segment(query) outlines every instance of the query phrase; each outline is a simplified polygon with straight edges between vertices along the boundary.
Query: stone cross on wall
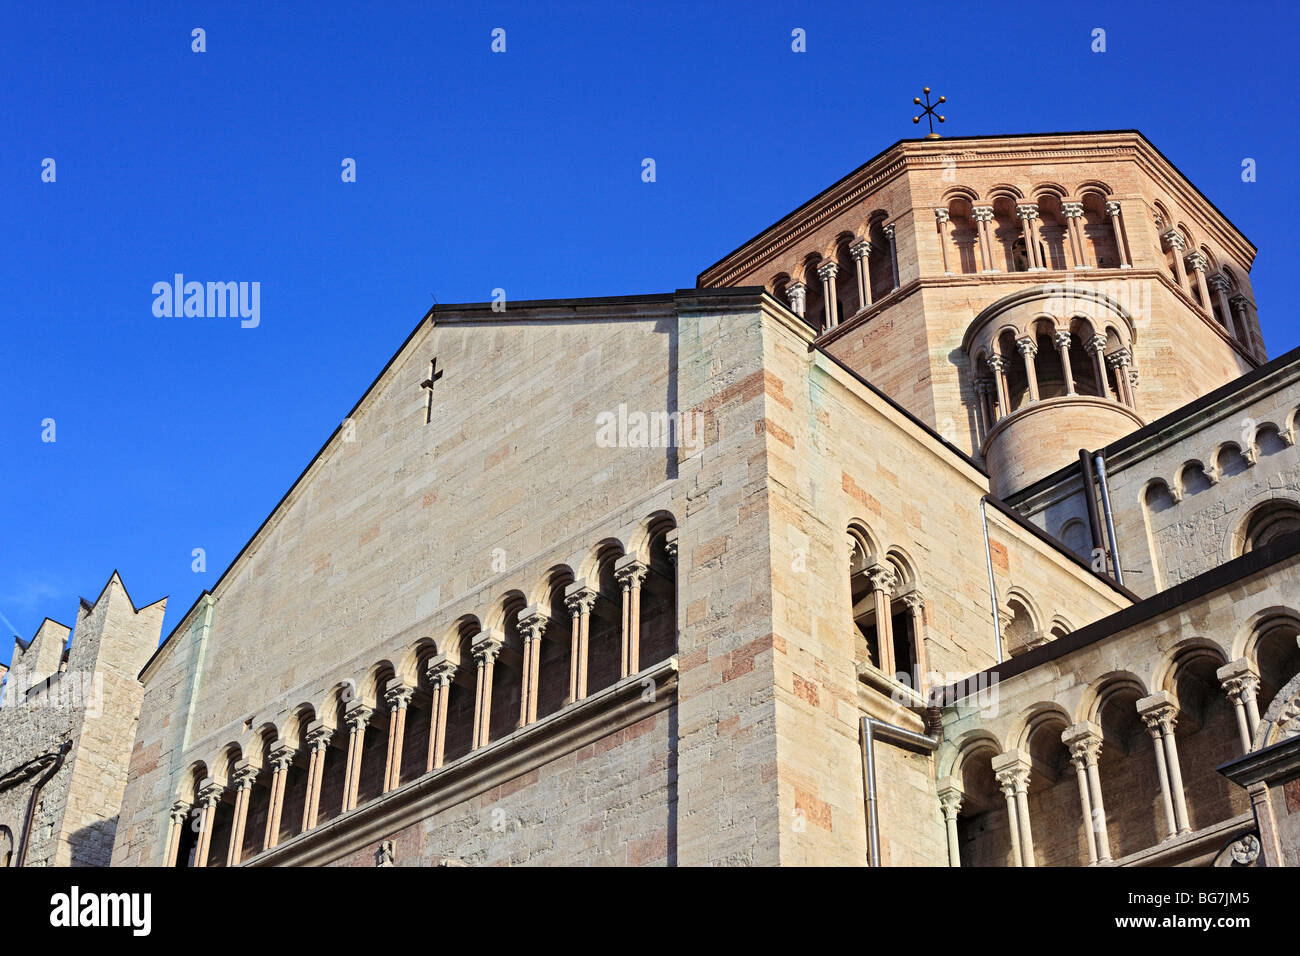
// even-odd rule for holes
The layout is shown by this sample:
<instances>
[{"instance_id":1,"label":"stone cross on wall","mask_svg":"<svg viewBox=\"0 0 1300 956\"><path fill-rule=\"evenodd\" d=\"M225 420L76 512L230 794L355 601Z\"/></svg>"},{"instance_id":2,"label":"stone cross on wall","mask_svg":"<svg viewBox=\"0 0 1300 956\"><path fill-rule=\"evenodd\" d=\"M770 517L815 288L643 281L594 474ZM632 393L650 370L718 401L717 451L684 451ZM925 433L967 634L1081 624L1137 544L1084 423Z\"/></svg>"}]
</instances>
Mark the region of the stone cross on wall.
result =
<instances>
[{"instance_id":1,"label":"stone cross on wall","mask_svg":"<svg viewBox=\"0 0 1300 956\"><path fill-rule=\"evenodd\" d=\"M429 377L424 380L420 383L420 387L428 390L428 400L426 412L426 424L431 423L433 402L433 388L437 381L443 376L443 371L437 370L436 363L437 361L435 357L430 364L430 370Z\"/></svg>"}]
</instances>

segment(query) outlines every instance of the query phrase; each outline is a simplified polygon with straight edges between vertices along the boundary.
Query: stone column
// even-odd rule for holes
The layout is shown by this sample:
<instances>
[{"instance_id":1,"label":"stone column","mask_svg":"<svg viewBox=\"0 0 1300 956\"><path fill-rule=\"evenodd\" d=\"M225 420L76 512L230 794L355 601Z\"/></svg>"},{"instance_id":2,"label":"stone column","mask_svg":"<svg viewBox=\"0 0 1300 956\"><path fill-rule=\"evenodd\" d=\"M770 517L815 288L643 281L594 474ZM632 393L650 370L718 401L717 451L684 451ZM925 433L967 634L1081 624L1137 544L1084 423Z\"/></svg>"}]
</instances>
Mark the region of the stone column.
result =
<instances>
[{"instance_id":1,"label":"stone column","mask_svg":"<svg viewBox=\"0 0 1300 956\"><path fill-rule=\"evenodd\" d=\"M892 284L891 291L897 290L900 285L895 233L896 233L896 227L893 223L883 226L883 231L889 245L889 250L892 278Z\"/></svg>"},{"instance_id":2,"label":"stone column","mask_svg":"<svg viewBox=\"0 0 1300 956\"><path fill-rule=\"evenodd\" d=\"M372 708L356 700L345 712L344 718L349 728L349 737L345 789L342 813L356 808L359 789L359 781L363 752L365 731L374 712Z\"/></svg>"},{"instance_id":3,"label":"stone column","mask_svg":"<svg viewBox=\"0 0 1300 956\"><path fill-rule=\"evenodd\" d=\"M1039 390L1036 375L1035 357L1037 352L1037 343L1029 337L1017 340L1017 348L1022 356L1027 375L1029 394L1029 401L1034 402L1039 401Z\"/></svg>"},{"instance_id":4,"label":"stone column","mask_svg":"<svg viewBox=\"0 0 1300 956\"><path fill-rule=\"evenodd\" d=\"M993 265L991 240L989 234L989 223L993 220L994 214L991 206L974 206L972 210L972 218L976 224L976 228L983 267L982 272L991 273L1000 271Z\"/></svg>"},{"instance_id":5,"label":"stone column","mask_svg":"<svg viewBox=\"0 0 1300 956\"><path fill-rule=\"evenodd\" d=\"M414 688L404 685L400 678L393 678L388 683L385 693L385 699L389 706L389 720L386 763L383 788L382 792L386 793L398 787L400 783L407 709L414 692Z\"/></svg>"},{"instance_id":6,"label":"stone column","mask_svg":"<svg viewBox=\"0 0 1300 956\"><path fill-rule=\"evenodd\" d=\"M1111 858L1106 818L1099 777L1099 762L1102 743L1102 733L1100 727L1088 720L1067 728L1062 734L1062 740L1068 749L1076 771L1079 789L1090 862L1109 862Z\"/></svg>"},{"instance_id":7,"label":"stone column","mask_svg":"<svg viewBox=\"0 0 1300 956\"><path fill-rule=\"evenodd\" d=\"M1177 282L1180 288L1187 289L1187 277L1184 264L1183 255L1186 244L1182 236L1175 230L1170 229L1162 237L1172 250L1173 254Z\"/></svg>"},{"instance_id":8,"label":"stone column","mask_svg":"<svg viewBox=\"0 0 1300 956\"><path fill-rule=\"evenodd\" d=\"M1105 210L1110 219L1120 261L1120 268L1132 268L1128 252L1126 234L1122 224L1120 202L1111 200L1105 203Z\"/></svg>"},{"instance_id":9,"label":"stone column","mask_svg":"<svg viewBox=\"0 0 1300 956\"><path fill-rule=\"evenodd\" d=\"M823 285L824 323L823 330L830 330L838 324L837 296L835 282L835 278L838 272L838 263L827 260L817 267L817 273Z\"/></svg>"},{"instance_id":10,"label":"stone column","mask_svg":"<svg viewBox=\"0 0 1300 956\"><path fill-rule=\"evenodd\" d=\"M226 787L216 783L212 778L207 778L200 787L198 801L201 808L200 829L195 858L195 868L207 867L216 807Z\"/></svg>"},{"instance_id":11,"label":"stone column","mask_svg":"<svg viewBox=\"0 0 1300 956\"><path fill-rule=\"evenodd\" d=\"M928 668L925 639L926 635L925 628L924 600L918 591L911 591L902 598L909 610L911 616L917 672L914 676L914 687L923 698L927 692L926 675Z\"/></svg>"},{"instance_id":12,"label":"stone column","mask_svg":"<svg viewBox=\"0 0 1300 956\"><path fill-rule=\"evenodd\" d=\"M320 799L325 755L335 731L316 722L308 728L307 741L310 750L308 783L302 828L305 831L314 828L317 823L319 803Z\"/></svg>"},{"instance_id":13,"label":"stone column","mask_svg":"<svg viewBox=\"0 0 1300 956\"><path fill-rule=\"evenodd\" d=\"M977 423L981 442L987 435L994 423L990 394L994 387L992 380L986 377L977 377L974 382L976 397Z\"/></svg>"},{"instance_id":14,"label":"stone column","mask_svg":"<svg viewBox=\"0 0 1300 956\"><path fill-rule=\"evenodd\" d=\"M518 614L518 628L524 643L525 653L525 668L522 683L523 687L520 726L524 726L537 720L539 677L543 635L550 620L548 611L542 605L531 605Z\"/></svg>"},{"instance_id":15,"label":"stone column","mask_svg":"<svg viewBox=\"0 0 1300 956\"><path fill-rule=\"evenodd\" d=\"M1006 376L1007 360L999 355L992 355L987 360L990 368L993 372L998 402L998 419L1005 417L1011 412L1009 401Z\"/></svg>"},{"instance_id":16,"label":"stone column","mask_svg":"<svg viewBox=\"0 0 1300 956\"><path fill-rule=\"evenodd\" d=\"M273 848L278 844L288 772L296 755L296 750L288 746L287 742L280 740L274 742L269 755L272 769L271 795L267 823L262 844L262 850Z\"/></svg>"},{"instance_id":17,"label":"stone column","mask_svg":"<svg viewBox=\"0 0 1300 956\"><path fill-rule=\"evenodd\" d=\"M170 823L168 839L165 852L164 867L173 867L177 865L180 839L190 815L191 807L182 801L177 801L172 804L169 813Z\"/></svg>"},{"instance_id":18,"label":"stone column","mask_svg":"<svg viewBox=\"0 0 1300 956\"><path fill-rule=\"evenodd\" d=\"M429 740L426 764L426 773L443 766L445 746L448 705L451 684L458 666L443 655L437 655L426 663L426 672L431 685L431 710Z\"/></svg>"},{"instance_id":19,"label":"stone column","mask_svg":"<svg viewBox=\"0 0 1300 956\"><path fill-rule=\"evenodd\" d=\"M948 209L936 208L934 211L937 225L944 275L951 275L952 271L949 266L948 253L949 236L947 226L950 220Z\"/></svg>"},{"instance_id":20,"label":"stone column","mask_svg":"<svg viewBox=\"0 0 1300 956\"><path fill-rule=\"evenodd\" d=\"M242 856L242 849L246 828L248 809L252 789L260 770L252 765L244 758L237 763L232 774L232 783L236 791L236 796L231 836L227 850L227 867L239 866Z\"/></svg>"},{"instance_id":21,"label":"stone column","mask_svg":"<svg viewBox=\"0 0 1300 956\"><path fill-rule=\"evenodd\" d=\"M1209 291L1206 279L1206 271L1208 263L1204 255L1198 251L1194 251L1185 257L1185 262L1193 271L1197 289L1199 293L1202 310L1208 315L1213 315Z\"/></svg>"},{"instance_id":22,"label":"stone column","mask_svg":"<svg viewBox=\"0 0 1300 956\"><path fill-rule=\"evenodd\" d=\"M801 318L805 316L806 304L806 286L801 282L795 281L787 285L786 290L786 295L792 311Z\"/></svg>"},{"instance_id":23,"label":"stone column","mask_svg":"<svg viewBox=\"0 0 1300 956\"><path fill-rule=\"evenodd\" d=\"M475 730L474 743L475 748L483 746L490 742L491 704L494 666L504 642L504 635L494 630L480 632L474 639L471 646L473 656L477 664L477 678L478 692L476 701L474 726Z\"/></svg>"},{"instance_id":24,"label":"stone column","mask_svg":"<svg viewBox=\"0 0 1300 956\"><path fill-rule=\"evenodd\" d=\"M889 566L877 564L866 570L874 592L878 660L877 664L882 673L891 679L895 678L895 664L893 650L892 621L890 606L893 591L897 585L897 573Z\"/></svg>"},{"instance_id":25,"label":"stone column","mask_svg":"<svg viewBox=\"0 0 1300 956\"><path fill-rule=\"evenodd\" d=\"M863 308L871 305L871 292L869 270L869 256L871 249L870 241L863 239L859 239L849 246L849 251L853 258L855 266L855 272L860 302Z\"/></svg>"},{"instance_id":26,"label":"stone column","mask_svg":"<svg viewBox=\"0 0 1300 956\"><path fill-rule=\"evenodd\" d=\"M964 797L959 778L949 776L939 781L938 788L938 796L945 823L947 841L948 861L950 867L961 867L957 820Z\"/></svg>"},{"instance_id":27,"label":"stone column","mask_svg":"<svg viewBox=\"0 0 1300 956\"><path fill-rule=\"evenodd\" d=\"M1248 310L1248 301L1244 294L1239 293L1228 299L1234 323L1240 331L1239 338L1240 342L1250 348L1254 348L1253 336L1250 328Z\"/></svg>"},{"instance_id":28,"label":"stone column","mask_svg":"<svg viewBox=\"0 0 1300 956\"><path fill-rule=\"evenodd\" d=\"M1128 367L1131 361L1131 354L1127 348L1121 348L1106 356L1106 360L1113 370L1121 402L1132 409L1135 404L1133 395L1129 387Z\"/></svg>"},{"instance_id":29,"label":"stone column","mask_svg":"<svg viewBox=\"0 0 1300 956\"><path fill-rule=\"evenodd\" d=\"M1062 211L1067 223L1067 231L1074 269L1081 270L1091 268L1086 261L1081 232L1081 222L1083 215L1083 208L1080 202L1067 202L1062 204Z\"/></svg>"},{"instance_id":30,"label":"stone column","mask_svg":"<svg viewBox=\"0 0 1300 956\"><path fill-rule=\"evenodd\" d=\"M1158 775L1161 780L1163 796L1165 800L1167 822L1170 826L1170 836L1190 832L1189 823L1174 731L1176 725L1177 709L1168 691L1160 691L1137 702L1138 711L1151 734L1157 755Z\"/></svg>"},{"instance_id":31,"label":"stone column","mask_svg":"<svg viewBox=\"0 0 1300 956\"><path fill-rule=\"evenodd\" d=\"M615 576L622 586L624 610L623 616L624 624L624 666L623 677L640 672L639 638L640 634L640 596L641 586L648 571L648 566L630 554L616 561Z\"/></svg>"},{"instance_id":32,"label":"stone column","mask_svg":"<svg viewBox=\"0 0 1300 956\"><path fill-rule=\"evenodd\" d=\"M1094 365L1094 372L1101 397L1110 398L1110 390L1104 356L1104 350L1107 340L1105 336L1100 334L1094 334L1084 344L1084 350L1092 358Z\"/></svg>"},{"instance_id":33,"label":"stone column","mask_svg":"<svg viewBox=\"0 0 1300 956\"><path fill-rule=\"evenodd\" d=\"M587 585L585 581L578 581L566 587L565 604L573 619L571 647L570 701L586 699L590 615L599 593Z\"/></svg>"},{"instance_id":34,"label":"stone column","mask_svg":"<svg viewBox=\"0 0 1300 956\"><path fill-rule=\"evenodd\" d=\"M993 758L992 767L996 779L1006 798L1011 829L1013 855L1016 859L1016 865L1030 867L1035 865L1027 799L1027 789L1030 770L1027 757L1017 750L1010 750Z\"/></svg>"},{"instance_id":35,"label":"stone column","mask_svg":"<svg viewBox=\"0 0 1300 956\"><path fill-rule=\"evenodd\" d=\"M1054 333L1053 344L1057 348L1061 360L1067 395L1072 395L1076 394L1070 358L1071 335L1069 331L1059 330Z\"/></svg>"},{"instance_id":36,"label":"stone column","mask_svg":"<svg viewBox=\"0 0 1300 956\"><path fill-rule=\"evenodd\" d=\"M1244 341L1240 331L1237 326L1234 315L1228 300L1229 282L1220 272L1208 277L1207 283L1219 304L1223 323L1237 341Z\"/></svg>"},{"instance_id":37,"label":"stone column","mask_svg":"<svg viewBox=\"0 0 1300 956\"><path fill-rule=\"evenodd\" d=\"M1259 720L1257 697L1259 685L1259 675L1253 663L1248 658L1241 658L1217 668L1217 676L1235 711L1243 754L1250 752Z\"/></svg>"},{"instance_id":38,"label":"stone column","mask_svg":"<svg viewBox=\"0 0 1300 956\"><path fill-rule=\"evenodd\" d=\"M1044 267L1040 259L1037 236L1037 221L1039 217L1039 210L1035 204L1017 204L1016 209L1017 215L1022 225L1022 235L1026 245L1027 265L1029 271L1041 271Z\"/></svg>"}]
</instances>

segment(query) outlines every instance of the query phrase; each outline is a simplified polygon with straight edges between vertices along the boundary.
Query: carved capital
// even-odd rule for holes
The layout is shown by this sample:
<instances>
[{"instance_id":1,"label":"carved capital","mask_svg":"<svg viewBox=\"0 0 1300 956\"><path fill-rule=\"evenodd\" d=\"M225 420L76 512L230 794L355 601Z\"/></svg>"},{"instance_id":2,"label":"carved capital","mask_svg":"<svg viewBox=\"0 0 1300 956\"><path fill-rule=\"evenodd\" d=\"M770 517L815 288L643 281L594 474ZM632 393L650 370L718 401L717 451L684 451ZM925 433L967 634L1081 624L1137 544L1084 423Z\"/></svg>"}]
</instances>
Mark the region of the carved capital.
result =
<instances>
[{"instance_id":1,"label":"carved capital","mask_svg":"<svg viewBox=\"0 0 1300 956\"><path fill-rule=\"evenodd\" d=\"M902 600L914 617L921 617L924 612L925 604L924 599L918 591L913 590L902 596Z\"/></svg>"},{"instance_id":2,"label":"carved capital","mask_svg":"<svg viewBox=\"0 0 1300 956\"><path fill-rule=\"evenodd\" d=\"M994 217L993 207L989 206L973 206L971 212L972 218L978 222L983 222L992 221Z\"/></svg>"},{"instance_id":3,"label":"carved capital","mask_svg":"<svg viewBox=\"0 0 1300 956\"><path fill-rule=\"evenodd\" d=\"M890 595L898 584L898 575L890 566L877 564L866 570L873 590L882 591Z\"/></svg>"},{"instance_id":4,"label":"carved capital","mask_svg":"<svg viewBox=\"0 0 1300 956\"><path fill-rule=\"evenodd\" d=\"M1039 218L1039 211L1037 205L1025 203L1027 204L1017 204L1016 209L1017 217L1021 220L1033 220Z\"/></svg>"},{"instance_id":5,"label":"carved capital","mask_svg":"<svg viewBox=\"0 0 1300 956\"><path fill-rule=\"evenodd\" d=\"M1208 262L1205 256L1200 251L1194 251L1185 256L1185 261L1188 267L1197 272L1205 272L1208 266Z\"/></svg>"},{"instance_id":6,"label":"carved capital","mask_svg":"<svg viewBox=\"0 0 1300 956\"><path fill-rule=\"evenodd\" d=\"M1084 215L1082 203L1078 202L1066 202L1061 205L1063 215L1068 219L1075 219L1080 218Z\"/></svg>"},{"instance_id":7,"label":"carved capital","mask_svg":"<svg viewBox=\"0 0 1300 956\"><path fill-rule=\"evenodd\" d=\"M350 731L359 734L363 733L374 713L374 709L360 702L354 702L345 712L344 719L349 727Z\"/></svg>"},{"instance_id":8,"label":"carved capital","mask_svg":"<svg viewBox=\"0 0 1300 956\"><path fill-rule=\"evenodd\" d=\"M1127 348L1122 348L1114 351L1105 356L1107 363L1113 368L1123 368L1128 366L1131 362L1131 354Z\"/></svg>"},{"instance_id":9,"label":"carved capital","mask_svg":"<svg viewBox=\"0 0 1300 956\"><path fill-rule=\"evenodd\" d=\"M234 789L241 791L251 789L259 774L259 768L253 766L246 760L241 760L236 765L231 774L231 783Z\"/></svg>"},{"instance_id":10,"label":"carved capital","mask_svg":"<svg viewBox=\"0 0 1300 956\"><path fill-rule=\"evenodd\" d=\"M504 635L496 630L482 631L474 637L471 643L471 653L476 662L482 665L495 661L504 643Z\"/></svg>"},{"instance_id":11,"label":"carved capital","mask_svg":"<svg viewBox=\"0 0 1300 956\"><path fill-rule=\"evenodd\" d=\"M169 816L173 824L182 825L191 812L191 806L185 802L177 800L171 806L169 812Z\"/></svg>"},{"instance_id":12,"label":"carved capital","mask_svg":"<svg viewBox=\"0 0 1300 956\"><path fill-rule=\"evenodd\" d=\"M200 788L198 792L198 804L206 808L211 809L220 800L224 793L226 788L210 778L208 778Z\"/></svg>"},{"instance_id":13,"label":"carved capital","mask_svg":"<svg viewBox=\"0 0 1300 956\"><path fill-rule=\"evenodd\" d=\"M796 281L787 285L786 290L786 296L792 310L798 314L802 314L806 305L806 297L807 287L801 282Z\"/></svg>"},{"instance_id":14,"label":"carved capital","mask_svg":"<svg viewBox=\"0 0 1300 956\"><path fill-rule=\"evenodd\" d=\"M1034 339L1028 338L1023 338L1016 341L1016 345L1018 350L1022 355L1033 356L1037 354L1038 348Z\"/></svg>"},{"instance_id":15,"label":"carved capital","mask_svg":"<svg viewBox=\"0 0 1300 956\"><path fill-rule=\"evenodd\" d=\"M1025 755L1016 750L1010 750L993 758L992 762L995 778L1004 794L1010 796L1027 792L1030 773L1029 763Z\"/></svg>"},{"instance_id":16,"label":"carved capital","mask_svg":"<svg viewBox=\"0 0 1300 956\"><path fill-rule=\"evenodd\" d=\"M639 588L645 579L649 566L629 554L615 563L615 577L625 590L633 588Z\"/></svg>"},{"instance_id":17,"label":"carved capital","mask_svg":"<svg viewBox=\"0 0 1300 956\"><path fill-rule=\"evenodd\" d=\"M664 545L665 551L675 567L677 563L678 547L678 529L675 528L668 532L665 538Z\"/></svg>"},{"instance_id":18,"label":"carved capital","mask_svg":"<svg viewBox=\"0 0 1300 956\"><path fill-rule=\"evenodd\" d=\"M949 211L945 208L935 208L934 211L936 219L939 224L947 224L950 220Z\"/></svg>"},{"instance_id":19,"label":"carved capital","mask_svg":"<svg viewBox=\"0 0 1300 956\"><path fill-rule=\"evenodd\" d=\"M1008 367L1008 361L1000 355L995 354L988 357L987 361L990 368L995 372L1004 372Z\"/></svg>"},{"instance_id":20,"label":"carved capital","mask_svg":"<svg viewBox=\"0 0 1300 956\"><path fill-rule=\"evenodd\" d=\"M315 752L319 753L327 749L335 731L331 728L323 726L319 726L308 730L306 739L308 746Z\"/></svg>"},{"instance_id":21,"label":"carved capital","mask_svg":"<svg viewBox=\"0 0 1300 956\"><path fill-rule=\"evenodd\" d=\"M1207 280L1210 289L1217 293L1227 294L1230 289L1230 284L1227 278L1221 273L1216 273L1209 276Z\"/></svg>"},{"instance_id":22,"label":"carved capital","mask_svg":"<svg viewBox=\"0 0 1300 956\"><path fill-rule=\"evenodd\" d=\"M819 265L816 270L819 277L824 281L832 281L838 273L838 263L828 260Z\"/></svg>"},{"instance_id":23,"label":"carved capital","mask_svg":"<svg viewBox=\"0 0 1300 956\"><path fill-rule=\"evenodd\" d=\"M1053 336L1053 342L1056 348L1061 349L1068 349L1071 344L1071 332L1063 330L1057 330Z\"/></svg>"},{"instance_id":24,"label":"carved capital","mask_svg":"<svg viewBox=\"0 0 1300 956\"><path fill-rule=\"evenodd\" d=\"M1186 246L1184 238L1175 230L1171 229L1164 233L1161 237L1171 248L1180 253Z\"/></svg>"},{"instance_id":25,"label":"carved capital","mask_svg":"<svg viewBox=\"0 0 1300 956\"><path fill-rule=\"evenodd\" d=\"M1066 728L1062 733L1061 738L1063 743L1067 748L1076 767L1085 767L1096 764L1099 760L1103 741L1101 728L1093 722L1086 720Z\"/></svg>"},{"instance_id":26,"label":"carved capital","mask_svg":"<svg viewBox=\"0 0 1300 956\"><path fill-rule=\"evenodd\" d=\"M540 641L550 621L550 615L541 605L532 605L521 611L518 616L518 629L524 642Z\"/></svg>"},{"instance_id":27,"label":"carved capital","mask_svg":"<svg viewBox=\"0 0 1300 956\"><path fill-rule=\"evenodd\" d=\"M1112 200L1105 203L1105 211L1108 216L1112 217L1116 217L1120 215L1121 209L1120 202Z\"/></svg>"},{"instance_id":28,"label":"carved capital","mask_svg":"<svg viewBox=\"0 0 1300 956\"><path fill-rule=\"evenodd\" d=\"M1087 339L1084 343L1084 350L1091 356L1099 352L1103 352L1107 341L1106 336L1099 334L1095 334Z\"/></svg>"},{"instance_id":29,"label":"carved capital","mask_svg":"<svg viewBox=\"0 0 1300 956\"><path fill-rule=\"evenodd\" d=\"M1163 690L1137 701L1137 710L1154 740L1164 735L1173 733L1177 723L1178 711L1171 695Z\"/></svg>"},{"instance_id":30,"label":"carved capital","mask_svg":"<svg viewBox=\"0 0 1300 956\"><path fill-rule=\"evenodd\" d=\"M565 605L570 614L576 617L582 614L589 613L593 609L598 597L598 592L587 585L584 580L570 585L566 588L565 599Z\"/></svg>"},{"instance_id":31,"label":"carved capital","mask_svg":"<svg viewBox=\"0 0 1300 956\"><path fill-rule=\"evenodd\" d=\"M445 688L452 682L458 669L456 664L448 659L443 655L438 655L428 660L426 664L426 674L431 685L435 687Z\"/></svg>"},{"instance_id":32,"label":"carved capital","mask_svg":"<svg viewBox=\"0 0 1300 956\"><path fill-rule=\"evenodd\" d=\"M391 710L397 710L404 709L409 703L414 692L414 688L406 685L398 678L393 678L388 683L384 696Z\"/></svg>"},{"instance_id":33,"label":"carved capital","mask_svg":"<svg viewBox=\"0 0 1300 956\"><path fill-rule=\"evenodd\" d=\"M882 230L887 240L893 243L895 236L895 232L896 228L895 224L892 223L882 226Z\"/></svg>"},{"instance_id":34,"label":"carved capital","mask_svg":"<svg viewBox=\"0 0 1300 956\"><path fill-rule=\"evenodd\" d=\"M277 772L283 772L291 766L298 751L281 741L274 745L269 755L270 762L273 770Z\"/></svg>"}]
</instances>

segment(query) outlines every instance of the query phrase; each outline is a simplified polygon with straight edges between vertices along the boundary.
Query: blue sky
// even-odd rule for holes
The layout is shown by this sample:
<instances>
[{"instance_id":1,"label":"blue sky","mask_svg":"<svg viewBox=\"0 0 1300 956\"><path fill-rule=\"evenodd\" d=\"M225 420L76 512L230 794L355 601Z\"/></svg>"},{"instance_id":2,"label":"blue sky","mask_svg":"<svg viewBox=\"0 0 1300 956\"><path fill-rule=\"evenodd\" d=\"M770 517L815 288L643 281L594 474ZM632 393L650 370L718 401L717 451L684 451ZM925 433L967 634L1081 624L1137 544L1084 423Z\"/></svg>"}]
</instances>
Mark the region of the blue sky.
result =
<instances>
[{"instance_id":1,"label":"blue sky","mask_svg":"<svg viewBox=\"0 0 1300 956\"><path fill-rule=\"evenodd\" d=\"M1260 248L1252 278L1271 355L1300 344L1300 327L1285 304L1293 238L1295 125L1278 114L1295 106L1292 40L1300 15L1283 4L1167 4L971 5L860 3L604 4L6 4L0 15L0 269L4 388L1 394L0 662L9 660L12 630L29 639L45 615L72 625L78 596L93 598L116 567L138 605L170 596L165 632L231 561L432 302L484 301L500 286L511 299L632 294L689 287L703 268L897 139L916 135L911 100L924 84L947 96L948 135L1139 128ZM260 326L244 330L237 319L155 318L151 286L179 272L193 279L261 282ZM342 158L356 158L357 182L341 183ZM1241 182L1242 158L1257 160L1257 182ZM807 30L807 53L791 52L793 28ZM492 29L506 29L506 53L490 52ZM657 182L641 182L642 158L656 159ZM1106 29L1106 53L1090 51L1092 29ZM191 52L193 28L206 30L206 53ZM43 158L56 160L56 182L41 182ZM207 551L207 572L190 570L196 547ZM55 419L56 442L41 441L45 418Z\"/></svg>"}]
</instances>

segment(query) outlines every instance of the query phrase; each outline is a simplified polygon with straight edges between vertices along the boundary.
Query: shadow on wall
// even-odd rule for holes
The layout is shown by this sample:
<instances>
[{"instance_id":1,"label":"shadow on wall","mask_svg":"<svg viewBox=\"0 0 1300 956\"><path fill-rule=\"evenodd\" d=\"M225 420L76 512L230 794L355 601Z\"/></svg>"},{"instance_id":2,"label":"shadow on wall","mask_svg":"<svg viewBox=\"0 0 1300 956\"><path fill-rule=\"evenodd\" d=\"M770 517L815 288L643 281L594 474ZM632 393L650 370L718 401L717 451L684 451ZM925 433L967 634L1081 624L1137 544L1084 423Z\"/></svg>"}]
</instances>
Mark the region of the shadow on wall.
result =
<instances>
[{"instance_id":1,"label":"shadow on wall","mask_svg":"<svg viewBox=\"0 0 1300 956\"><path fill-rule=\"evenodd\" d=\"M110 861L119 815L115 813L112 817L97 821L75 831L69 839L72 866L97 867L107 867ZM3 855L3 837L0 835L0 855Z\"/></svg>"}]
</instances>

